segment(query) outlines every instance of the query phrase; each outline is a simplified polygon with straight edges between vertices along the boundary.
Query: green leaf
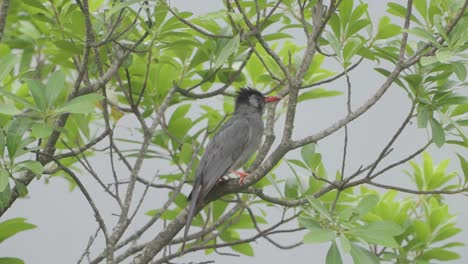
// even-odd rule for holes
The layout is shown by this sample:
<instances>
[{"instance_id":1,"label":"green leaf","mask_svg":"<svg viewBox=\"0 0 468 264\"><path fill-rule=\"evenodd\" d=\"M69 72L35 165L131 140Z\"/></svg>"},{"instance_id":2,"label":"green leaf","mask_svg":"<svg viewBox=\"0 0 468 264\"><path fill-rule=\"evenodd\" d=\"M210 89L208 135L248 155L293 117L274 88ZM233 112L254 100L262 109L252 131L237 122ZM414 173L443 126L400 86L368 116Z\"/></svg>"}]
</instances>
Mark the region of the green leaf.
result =
<instances>
[{"instance_id":1,"label":"green leaf","mask_svg":"<svg viewBox=\"0 0 468 264\"><path fill-rule=\"evenodd\" d=\"M5 136L3 131L0 127L0 157L1 159L4 155L5 145L6 144L5 140Z\"/></svg>"},{"instance_id":2,"label":"green leaf","mask_svg":"<svg viewBox=\"0 0 468 264\"><path fill-rule=\"evenodd\" d=\"M304 169L308 169L308 168L302 161L294 159L290 159L286 161L289 162L287 163L293 164Z\"/></svg>"},{"instance_id":3,"label":"green leaf","mask_svg":"<svg viewBox=\"0 0 468 264\"><path fill-rule=\"evenodd\" d=\"M310 167L311 167L310 161L311 163L313 156L313 155L315 152L316 143L312 143L306 145L301 148L301 155L304 162L304 163Z\"/></svg>"},{"instance_id":4,"label":"green leaf","mask_svg":"<svg viewBox=\"0 0 468 264\"><path fill-rule=\"evenodd\" d=\"M434 259L437 260L446 261L458 259L460 258L460 255L458 253L444 249L440 248L436 248L425 252L426 253L423 253L421 257L424 259L430 260Z\"/></svg>"},{"instance_id":5,"label":"green leaf","mask_svg":"<svg viewBox=\"0 0 468 264\"><path fill-rule=\"evenodd\" d=\"M419 12L423 18L426 18L427 16L427 4L426 0L416 0L413 2L416 9Z\"/></svg>"},{"instance_id":6,"label":"green leaf","mask_svg":"<svg viewBox=\"0 0 468 264\"><path fill-rule=\"evenodd\" d=\"M15 181L15 188L17 191L19 195L19 197L25 197L28 193L27 187L22 183L19 181Z\"/></svg>"},{"instance_id":7,"label":"green leaf","mask_svg":"<svg viewBox=\"0 0 468 264\"><path fill-rule=\"evenodd\" d=\"M417 124L419 128L426 128L430 117L430 111L428 107L422 107L419 112L418 110L417 117Z\"/></svg>"},{"instance_id":8,"label":"green leaf","mask_svg":"<svg viewBox=\"0 0 468 264\"><path fill-rule=\"evenodd\" d=\"M332 244L329 249L326 258L326 264L342 264L343 262L338 248L335 241L333 241Z\"/></svg>"},{"instance_id":9,"label":"green leaf","mask_svg":"<svg viewBox=\"0 0 468 264\"><path fill-rule=\"evenodd\" d=\"M108 11L106 15L109 16L109 17L115 13L120 11L120 10L125 8L133 4L141 2L141 0L127 0L129 1L121 2L120 3L115 5Z\"/></svg>"},{"instance_id":10,"label":"green leaf","mask_svg":"<svg viewBox=\"0 0 468 264\"><path fill-rule=\"evenodd\" d=\"M356 53L362 48L365 43L364 42L361 38L353 37L354 38L350 38L346 43L343 49L343 54L344 60L345 62L349 62Z\"/></svg>"},{"instance_id":11,"label":"green leaf","mask_svg":"<svg viewBox=\"0 0 468 264\"><path fill-rule=\"evenodd\" d=\"M33 173L34 174L39 177L42 173L43 171L43 167L41 163L37 161L31 160L27 160L16 164L15 167L16 167L20 170L22 169L26 169Z\"/></svg>"},{"instance_id":12,"label":"green leaf","mask_svg":"<svg viewBox=\"0 0 468 264\"><path fill-rule=\"evenodd\" d=\"M285 196L288 198L297 198L298 196L298 183L295 177L288 177L286 181L285 188Z\"/></svg>"},{"instance_id":13,"label":"green leaf","mask_svg":"<svg viewBox=\"0 0 468 264\"><path fill-rule=\"evenodd\" d=\"M31 134L33 137L40 138L45 138L49 136L53 131L53 128L48 125L45 123L37 123L32 126Z\"/></svg>"},{"instance_id":14,"label":"green leaf","mask_svg":"<svg viewBox=\"0 0 468 264\"><path fill-rule=\"evenodd\" d=\"M299 223L301 227L304 227L308 229L322 229L322 227L317 223L316 223L310 215L302 213L299 217Z\"/></svg>"},{"instance_id":15,"label":"green leaf","mask_svg":"<svg viewBox=\"0 0 468 264\"><path fill-rule=\"evenodd\" d=\"M373 208L376 206L379 201L379 196L374 194L372 194L364 197L359 203L356 208L357 211L360 217L362 217Z\"/></svg>"},{"instance_id":16,"label":"green leaf","mask_svg":"<svg viewBox=\"0 0 468 264\"><path fill-rule=\"evenodd\" d=\"M333 50L338 57L341 57L341 44L340 42L335 35L327 31L326 30L325 34L328 41Z\"/></svg>"},{"instance_id":17,"label":"green leaf","mask_svg":"<svg viewBox=\"0 0 468 264\"><path fill-rule=\"evenodd\" d=\"M352 257L355 264L380 264L380 262L376 256L372 253L366 249L354 244L351 244L351 249L350 253Z\"/></svg>"},{"instance_id":18,"label":"green leaf","mask_svg":"<svg viewBox=\"0 0 468 264\"><path fill-rule=\"evenodd\" d=\"M468 181L468 162L464 157L457 153L457 156L459 160L464 176L465 183L467 183Z\"/></svg>"},{"instance_id":19,"label":"green leaf","mask_svg":"<svg viewBox=\"0 0 468 264\"><path fill-rule=\"evenodd\" d=\"M43 84L36 80L31 79L27 79L26 82L27 85L34 100L36 105L41 111L45 112L47 107L45 89L46 91L46 88Z\"/></svg>"},{"instance_id":20,"label":"green leaf","mask_svg":"<svg viewBox=\"0 0 468 264\"><path fill-rule=\"evenodd\" d=\"M0 192L2 192L8 187L9 183L9 174L8 172L5 168L1 167L0 168Z\"/></svg>"},{"instance_id":21,"label":"green leaf","mask_svg":"<svg viewBox=\"0 0 468 264\"><path fill-rule=\"evenodd\" d=\"M322 229L313 229L306 234L303 239L304 243L321 243L330 241L334 239L335 239L335 233L333 230L320 228Z\"/></svg>"},{"instance_id":22,"label":"green leaf","mask_svg":"<svg viewBox=\"0 0 468 264\"><path fill-rule=\"evenodd\" d=\"M325 217L330 220L331 220L331 216L329 212L327 210L322 204L320 201L313 197L310 196L306 199L308 199L309 203L321 216Z\"/></svg>"},{"instance_id":23,"label":"green leaf","mask_svg":"<svg viewBox=\"0 0 468 264\"><path fill-rule=\"evenodd\" d=\"M92 93L93 94L89 94L77 97L68 102L63 106L56 110L57 113L61 113L65 112L72 113L89 113L93 111L95 107L95 103L100 100L104 98L102 95L100 95Z\"/></svg>"},{"instance_id":24,"label":"green leaf","mask_svg":"<svg viewBox=\"0 0 468 264\"><path fill-rule=\"evenodd\" d=\"M14 218L1 222L0 225L0 243L12 236L20 232L36 228L36 225L31 224L27 222L25 218Z\"/></svg>"},{"instance_id":25,"label":"green leaf","mask_svg":"<svg viewBox=\"0 0 468 264\"><path fill-rule=\"evenodd\" d=\"M27 107L31 109L39 111L39 110L36 106L23 98L14 94L2 89L0 89L0 94L7 97L12 99L16 102L18 102Z\"/></svg>"},{"instance_id":26,"label":"green leaf","mask_svg":"<svg viewBox=\"0 0 468 264\"><path fill-rule=\"evenodd\" d=\"M347 235L345 235L341 233L339 237L340 237L340 241L342 249L347 253L349 253L351 250L351 244L349 240L346 236Z\"/></svg>"},{"instance_id":27,"label":"green leaf","mask_svg":"<svg viewBox=\"0 0 468 264\"><path fill-rule=\"evenodd\" d=\"M432 136L433 142L439 147L441 147L445 142L445 135L443 127L441 125L436 119L432 118L431 120Z\"/></svg>"},{"instance_id":28,"label":"green leaf","mask_svg":"<svg viewBox=\"0 0 468 264\"><path fill-rule=\"evenodd\" d=\"M394 239L393 237L403 233L404 230L398 225L396 223L387 221L379 221L373 222L356 228L350 231L352 234L366 241L366 242L380 245L388 247L395 248L399 247L398 243Z\"/></svg>"},{"instance_id":29,"label":"green leaf","mask_svg":"<svg viewBox=\"0 0 468 264\"><path fill-rule=\"evenodd\" d=\"M0 102L0 114L4 114L10 116L12 116L17 115L21 113L21 111L17 109L15 105L11 105Z\"/></svg>"},{"instance_id":30,"label":"green leaf","mask_svg":"<svg viewBox=\"0 0 468 264\"><path fill-rule=\"evenodd\" d=\"M248 243L243 243L245 244L240 244L231 246L231 248L235 251L248 256L254 256L254 254L253 247Z\"/></svg>"},{"instance_id":31,"label":"green leaf","mask_svg":"<svg viewBox=\"0 0 468 264\"><path fill-rule=\"evenodd\" d=\"M16 55L12 54L10 54L0 57L0 83L1 83L14 67L16 65L17 61L18 60Z\"/></svg>"},{"instance_id":32,"label":"green leaf","mask_svg":"<svg viewBox=\"0 0 468 264\"><path fill-rule=\"evenodd\" d=\"M298 102L314 99L320 98L331 97L337 96L342 94L342 92L340 91L331 90L327 90L323 88L318 88L310 91L305 92L299 95L298 100Z\"/></svg>"},{"instance_id":33,"label":"green leaf","mask_svg":"<svg viewBox=\"0 0 468 264\"><path fill-rule=\"evenodd\" d=\"M467 76L467 71L466 66L464 63L460 62L455 62L451 64L454 69L454 71L457 77L461 82L465 81L465 80Z\"/></svg>"},{"instance_id":34,"label":"green leaf","mask_svg":"<svg viewBox=\"0 0 468 264\"><path fill-rule=\"evenodd\" d=\"M8 205L11 198L11 191L9 183L6 188L5 188L3 192L0 192L0 208L3 208L7 206Z\"/></svg>"},{"instance_id":35,"label":"green leaf","mask_svg":"<svg viewBox=\"0 0 468 264\"><path fill-rule=\"evenodd\" d=\"M10 125L7 131L7 141L6 139L7 148L9 156L10 159L14 159L15 155L18 150L18 147L21 145L23 136L25 132L30 126L31 122L29 119L23 118L18 118L13 120L13 121Z\"/></svg>"},{"instance_id":36,"label":"green leaf","mask_svg":"<svg viewBox=\"0 0 468 264\"><path fill-rule=\"evenodd\" d=\"M375 39L385 39L390 38L399 34L400 34L400 27L394 24L390 24L390 18L386 16L384 16L380 19L379 23L377 36L376 34Z\"/></svg>"},{"instance_id":37,"label":"green leaf","mask_svg":"<svg viewBox=\"0 0 468 264\"><path fill-rule=\"evenodd\" d=\"M17 258L4 257L0 258L0 264L24 264L24 261L18 258Z\"/></svg>"},{"instance_id":38,"label":"green leaf","mask_svg":"<svg viewBox=\"0 0 468 264\"><path fill-rule=\"evenodd\" d=\"M420 63L421 61L422 66L426 66L437 62L440 61L435 57L437 56L423 56L425 57L421 57Z\"/></svg>"},{"instance_id":39,"label":"green leaf","mask_svg":"<svg viewBox=\"0 0 468 264\"><path fill-rule=\"evenodd\" d=\"M179 157L181 162L184 164L188 164L192 158L194 147L192 144L188 143L184 143L182 146Z\"/></svg>"},{"instance_id":40,"label":"green leaf","mask_svg":"<svg viewBox=\"0 0 468 264\"><path fill-rule=\"evenodd\" d=\"M238 34L228 41L226 45L222 48L220 52L216 57L213 68L214 67L216 69L220 67L225 63L226 63L230 55L237 51L239 44L240 38Z\"/></svg>"},{"instance_id":41,"label":"green leaf","mask_svg":"<svg viewBox=\"0 0 468 264\"><path fill-rule=\"evenodd\" d=\"M432 33L425 30L421 28L415 28L406 31L408 32L429 41L434 45L440 49L442 47Z\"/></svg>"},{"instance_id":42,"label":"green leaf","mask_svg":"<svg viewBox=\"0 0 468 264\"><path fill-rule=\"evenodd\" d=\"M61 71L56 71L50 76L46 86L45 93L45 95L48 108L49 107L53 106L54 103L57 98L62 91L64 90L65 86L65 74Z\"/></svg>"},{"instance_id":43,"label":"green leaf","mask_svg":"<svg viewBox=\"0 0 468 264\"><path fill-rule=\"evenodd\" d=\"M450 50L446 49L440 49L436 54L436 58L437 58L439 62L443 63L447 63L450 59L452 56L452 54Z\"/></svg>"}]
</instances>

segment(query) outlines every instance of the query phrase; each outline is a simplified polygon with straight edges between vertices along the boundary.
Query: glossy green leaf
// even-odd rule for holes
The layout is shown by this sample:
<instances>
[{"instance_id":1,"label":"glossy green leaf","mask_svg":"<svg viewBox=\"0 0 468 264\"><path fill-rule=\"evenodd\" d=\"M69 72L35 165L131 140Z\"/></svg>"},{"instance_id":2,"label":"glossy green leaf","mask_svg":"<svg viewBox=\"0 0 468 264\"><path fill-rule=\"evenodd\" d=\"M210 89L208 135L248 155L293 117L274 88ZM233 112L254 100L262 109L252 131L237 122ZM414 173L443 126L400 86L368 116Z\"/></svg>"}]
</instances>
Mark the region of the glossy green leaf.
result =
<instances>
[{"instance_id":1,"label":"glossy green leaf","mask_svg":"<svg viewBox=\"0 0 468 264\"><path fill-rule=\"evenodd\" d=\"M15 188L20 198L21 197L25 197L28 193L28 191L26 185L25 185L19 181L15 181Z\"/></svg>"},{"instance_id":2,"label":"glossy green leaf","mask_svg":"<svg viewBox=\"0 0 468 264\"><path fill-rule=\"evenodd\" d=\"M439 48L443 48L442 47L434 36L434 35L427 31L421 28L414 28L410 30L407 31L410 33L420 37L430 42L434 45Z\"/></svg>"},{"instance_id":3,"label":"glossy green leaf","mask_svg":"<svg viewBox=\"0 0 468 264\"><path fill-rule=\"evenodd\" d=\"M417 118L417 123L419 128L426 128L429 121L430 115L431 114L428 107L423 107L418 111Z\"/></svg>"},{"instance_id":4,"label":"glossy green leaf","mask_svg":"<svg viewBox=\"0 0 468 264\"><path fill-rule=\"evenodd\" d=\"M369 211L376 206L379 201L379 196L374 194L373 194L365 196L362 200L361 198L361 200L357 206L356 209L360 217L364 216Z\"/></svg>"},{"instance_id":5,"label":"glossy green leaf","mask_svg":"<svg viewBox=\"0 0 468 264\"><path fill-rule=\"evenodd\" d=\"M452 53L447 49L440 49L436 54L436 58L437 58L439 62L443 63L447 63L450 59L452 57Z\"/></svg>"},{"instance_id":6,"label":"glossy green leaf","mask_svg":"<svg viewBox=\"0 0 468 264\"><path fill-rule=\"evenodd\" d=\"M413 2L416 9L419 12L423 18L426 18L427 16L427 4L426 0L416 0Z\"/></svg>"},{"instance_id":7,"label":"glossy green leaf","mask_svg":"<svg viewBox=\"0 0 468 264\"><path fill-rule=\"evenodd\" d=\"M139 0L127 0L129 1L121 2L115 5L108 11L106 15L109 16L113 15L114 13L119 12L123 9L128 7L133 4L138 3L141 1Z\"/></svg>"},{"instance_id":8,"label":"glossy green leaf","mask_svg":"<svg viewBox=\"0 0 468 264\"><path fill-rule=\"evenodd\" d=\"M11 104L7 104L0 102L0 114L9 115L7 116L12 116L20 114L21 112L20 110L16 108L16 106Z\"/></svg>"},{"instance_id":9,"label":"glossy green leaf","mask_svg":"<svg viewBox=\"0 0 468 264\"><path fill-rule=\"evenodd\" d=\"M393 222L385 221L379 221L377 222L373 222L356 228L351 230L352 234L366 241L367 242L388 247L393 248L397 248L399 246L393 237L401 234L404 230L400 226Z\"/></svg>"},{"instance_id":10,"label":"glossy green leaf","mask_svg":"<svg viewBox=\"0 0 468 264\"><path fill-rule=\"evenodd\" d=\"M467 183L468 181L468 162L464 157L457 153L457 156L459 160L464 176L465 183Z\"/></svg>"},{"instance_id":11,"label":"glossy green leaf","mask_svg":"<svg viewBox=\"0 0 468 264\"><path fill-rule=\"evenodd\" d=\"M300 94L298 98L298 102L314 99L320 98L331 97L337 96L342 94L342 92L340 91L331 90L327 90L323 88L317 88L310 91L304 92Z\"/></svg>"},{"instance_id":12,"label":"glossy green leaf","mask_svg":"<svg viewBox=\"0 0 468 264\"><path fill-rule=\"evenodd\" d=\"M89 94L77 97L68 102L63 106L57 109L56 112L59 113L65 113L63 112L72 113L89 113L94 111L95 105L96 102L104 98L103 96L97 94L91 93L93 94Z\"/></svg>"},{"instance_id":13,"label":"glossy green leaf","mask_svg":"<svg viewBox=\"0 0 468 264\"><path fill-rule=\"evenodd\" d=\"M342 248L344 252L349 253L351 250L351 243L348 238L344 234L340 234L339 239L340 237L341 248Z\"/></svg>"},{"instance_id":14,"label":"glossy green leaf","mask_svg":"<svg viewBox=\"0 0 468 264\"><path fill-rule=\"evenodd\" d=\"M380 262L377 257L366 249L354 244L351 244L351 249L350 253L352 257L355 264L380 264Z\"/></svg>"},{"instance_id":15,"label":"glossy green leaf","mask_svg":"<svg viewBox=\"0 0 468 264\"><path fill-rule=\"evenodd\" d=\"M339 250L335 241L333 241L327 253L326 260L326 264L341 264L343 263Z\"/></svg>"},{"instance_id":16,"label":"glossy green leaf","mask_svg":"<svg viewBox=\"0 0 468 264\"><path fill-rule=\"evenodd\" d=\"M31 224L27 222L25 218L14 218L1 222L0 225L0 243L14 235L20 232L36 228L36 225Z\"/></svg>"},{"instance_id":17,"label":"glossy green leaf","mask_svg":"<svg viewBox=\"0 0 468 264\"><path fill-rule=\"evenodd\" d=\"M57 98L64 89L65 87L65 74L61 71L56 71L50 76L46 86L45 93L45 95L48 108L49 107L53 106L54 103Z\"/></svg>"},{"instance_id":18,"label":"glossy green leaf","mask_svg":"<svg viewBox=\"0 0 468 264\"><path fill-rule=\"evenodd\" d=\"M322 229L313 229L308 232L304 237L303 239L304 243L322 243L330 241L334 239L335 239L335 232L329 229L325 229L321 228Z\"/></svg>"},{"instance_id":19,"label":"glossy green leaf","mask_svg":"<svg viewBox=\"0 0 468 264\"><path fill-rule=\"evenodd\" d=\"M0 264L24 264L24 261L18 258L2 257L0 259Z\"/></svg>"},{"instance_id":20,"label":"glossy green leaf","mask_svg":"<svg viewBox=\"0 0 468 264\"><path fill-rule=\"evenodd\" d=\"M33 137L40 138L44 138L48 137L53 131L53 128L47 124L45 123L37 123L32 126L31 134Z\"/></svg>"},{"instance_id":21,"label":"glossy green leaf","mask_svg":"<svg viewBox=\"0 0 468 264\"><path fill-rule=\"evenodd\" d=\"M0 192L0 208L3 208L7 206L8 205L11 198L11 189L9 184L7 184L7 187L3 190L5 191Z\"/></svg>"},{"instance_id":22,"label":"glossy green leaf","mask_svg":"<svg viewBox=\"0 0 468 264\"><path fill-rule=\"evenodd\" d=\"M4 155L6 141L4 132L0 127L0 160Z\"/></svg>"},{"instance_id":23,"label":"glossy green leaf","mask_svg":"<svg viewBox=\"0 0 468 264\"><path fill-rule=\"evenodd\" d=\"M313 197L310 196L306 199L308 199L309 203L313 209L314 208L321 216L328 218L327 219L331 220L331 216L327 209L323 206L322 202Z\"/></svg>"},{"instance_id":24,"label":"glossy green leaf","mask_svg":"<svg viewBox=\"0 0 468 264\"><path fill-rule=\"evenodd\" d=\"M380 20L378 26L378 32L376 36L375 35L375 39L385 39L393 37L399 34L400 34L400 27L394 24L391 24L390 18L386 16L383 16Z\"/></svg>"},{"instance_id":25,"label":"glossy green leaf","mask_svg":"<svg viewBox=\"0 0 468 264\"><path fill-rule=\"evenodd\" d=\"M238 252L247 256L254 256L254 251L252 246L248 243L242 243L244 244L240 244L231 246L231 247L234 251Z\"/></svg>"},{"instance_id":26,"label":"glossy green leaf","mask_svg":"<svg viewBox=\"0 0 468 264\"><path fill-rule=\"evenodd\" d=\"M465 64L461 62L454 62L453 61L452 66L456 75L460 82L461 81L465 81L467 76L467 68L466 64Z\"/></svg>"},{"instance_id":27,"label":"glossy green leaf","mask_svg":"<svg viewBox=\"0 0 468 264\"><path fill-rule=\"evenodd\" d=\"M37 107L39 109L44 112L45 112L47 107L46 96L46 88L43 84L36 80L31 79L27 79L26 82Z\"/></svg>"},{"instance_id":28,"label":"glossy green leaf","mask_svg":"<svg viewBox=\"0 0 468 264\"><path fill-rule=\"evenodd\" d=\"M7 170L5 168L1 167L0 168L0 192L3 192L7 187L9 184L9 174Z\"/></svg>"},{"instance_id":29,"label":"glossy green leaf","mask_svg":"<svg viewBox=\"0 0 468 264\"><path fill-rule=\"evenodd\" d=\"M288 177L286 181L285 188L285 196L288 198L297 198L298 196L298 183L296 178L294 177Z\"/></svg>"},{"instance_id":30,"label":"glossy green leaf","mask_svg":"<svg viewBox=\"0 0 468 264\"><path fill-rule=\"evenodd\" d=\"M14 159L15 155L18 150L19 146L21 145L23 136L26 131L30 126L31 122L29 119L23 118L18 118L13 120L13 121L10 125L7 131L7 138L6 143L8 152L10 159Z\"/></svg>"},{"instance_id":31,"label":"glossy green leaf","mask_svg":"<svg viewBox=\"0 0 468 264\"><path fill-rule=\"evenodd\" d=\"M362 48L365 43L364 42L361 38L353 37L354 38L350 38L346 43L343 49L343 57L345 62L349 62L356 53Z\"/></svg>"},{"instance_id":32,"label":"glossy green leaf","mask_svg":"<svg viewBox=\"0 0 468 264\"><path fill-rule=\"evenodd\" d=\"M322 229L322 227L318 223L314 221L310 215L305 214L301 214L299 217L299 223L301 227L304 227L308 229Z\"/></svg>"},{"instance_id":33,"label":"glossy green leaf","mask_svg":"<svg viewBox=\"0 0 468 264\"><path fill-rule=\"evenodd\" d=\"M15 167L16 167L20 170L22 169L26 169L34 174L39 177L42 173L43 171L43 167L41 163L37 161L31 160L27 160L16 164Z\"/></svg>"},{"instance_id":34,"label":"glossy green leaf","mask_svg":"<svg viewBox=\"0 0 468 264\"><path fill-rule=\"evenodd\" d=\"M441 147L445 142L445 133L443 128L439 122L433 118L432 117L430 124L431 122L432 135L432 139L435 144L439 147Z\"/></svg>"},{"instance_id":35,"label":"glossy green leaf","mask_svg":"<svg viewBox=\"0 0 468 264\"><path fill-rule=\"evenodd\" d=\"M18 59L16 55L12 54L10 54L0 57L0 84L2 83L5 78L10 72L14 67L16 64Z\"/></svg>"},{"instance_id":36,"label":"glossy green leaf","mask_svg":"<svg viewBox=\"0 0 468 264\"><path fill-rule=\"evenodd\" d=\"M221 67L224 63L226 63L229 57L230 56L236 52L239 46L239 43L240 39L239 35L236 35L226 43L226 45L222 48L220 52L217 56L215 60L213 68L217 69L217 68Z\"/></svg>"},{"instance_id":37,"label":"glossy green leaf","mask_svg":"<svg viewBox=\"0 0 468 264\"><path fill-rule=\"evenodd\" d=\"M440 248L435 248L430 250L423 253L422 256L423 259L432 260L437 260L444 261L455 260L460 258L460 256L458 253L444 249Z\"/></svg>"},{"instance_id":38,"label":"glossy green leaf","mask_svg":"<svg viewBox=\"0 0 468 264\"><path fill-rule=\"evenodd\" d=\"M301 148L301 155L304 162L304 163L310 167L311 167L310 161L311 163L313 156L313 155L315 152L316 145L315 143L311 143L306 145Z\"/></svg>"}]
</instances>

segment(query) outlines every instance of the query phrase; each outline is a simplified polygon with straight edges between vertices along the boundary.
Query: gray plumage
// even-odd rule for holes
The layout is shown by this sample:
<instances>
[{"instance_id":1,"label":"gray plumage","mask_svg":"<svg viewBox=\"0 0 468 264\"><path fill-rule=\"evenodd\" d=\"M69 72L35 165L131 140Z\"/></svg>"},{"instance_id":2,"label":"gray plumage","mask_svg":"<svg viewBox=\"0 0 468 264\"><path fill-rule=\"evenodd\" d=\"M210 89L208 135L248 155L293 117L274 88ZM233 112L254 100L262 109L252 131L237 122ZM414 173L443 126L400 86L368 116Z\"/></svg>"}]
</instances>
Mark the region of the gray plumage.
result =
<instances>
[{"instance_id":1,"label":"gray plumage","mask_svg":"<svg viewBox=\"0 0 468 264\"><path fill-rule=\"evenodd\" d=\"M219 179L242 166L259 147L264 129L262 115L265 103L280 100L276 97L269 97L265 98L261 93L253 89L247 88L242 88L236 98L235 110L231 119L226 122L208 144L196 172L195 177L196 177L191 194L189 195L190 205L184 235L184 241L182 247L182 252L185 245L185 242L191 223L196 212L196 208L214 186L215 186Z\"/></svg>"}]
</instances>

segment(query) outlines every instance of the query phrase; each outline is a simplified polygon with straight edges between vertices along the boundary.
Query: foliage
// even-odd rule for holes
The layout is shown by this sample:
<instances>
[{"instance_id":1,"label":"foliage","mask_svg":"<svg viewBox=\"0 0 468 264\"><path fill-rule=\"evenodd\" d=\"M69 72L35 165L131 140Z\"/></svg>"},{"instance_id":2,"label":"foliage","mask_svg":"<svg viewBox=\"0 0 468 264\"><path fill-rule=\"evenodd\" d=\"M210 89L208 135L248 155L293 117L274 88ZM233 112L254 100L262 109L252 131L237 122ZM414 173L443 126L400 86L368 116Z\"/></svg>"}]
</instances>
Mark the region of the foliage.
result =
<instances>
[{"instance_id":1,"label":"foliage","mask_svg":"<svg viewBox=\"0 0 468 264\"><path fill-rule=\"evenodd\" d=\"M43 175L46 181L60 176L69 182L71 191L77 188L91 208L107 243L93 246L103 253L90 257L93 262L119 263L130 257L149 264L158 252L182 241L175 237L183 224L187 198L184 187L191 184L205 144L234 110L233 93L241 87L248 86L288 99L267 108L265 146L246 166L252 173L243 187L235 179L222 183L207 198L193 225L199 228L188 241L186 251L159 255L156 263L169 262L183 254L204 250L206 254L218 253L218 248L228 247L239 254L254 256L253 241L263 236L279 248L290 248L307 243L326 243L330 246L325 258L327 264L341 263L348 253L355 263L428 263L458 259L457 248L464 245L455 237L461 230L443 197L468 192L467 135L468 97L463 95L467 74L468 20L465 0L413 0L410 8L397 1L387 3L387 14L374 23L366 1L322 1L225 0L223 9L201 15L175 8L169 1L2 0L9 3L8 13L0 8L0 22L8 21L0 30L0 216L20 198L28 195L29 184ZM410 113L376 158L355 172L345 171L348 125L365 113L382 98L392 84L402 89L409 100L396 104L408 106ZM300 139L293 139L294 117L298 105L309 105L312 100L335 100L347 105L348 113L329 127ZM366 61L376 64L375 72L385 79L362 105L351 107L352 71ZM397 161L388 158L394 142L412 122L428 133L427 144ZM343 128L346 136L343 160L326 168L316 142ZM103 221L109 212L96 206L99 196L88 193L87 185L97 183L121 210L117 223ZM447 172L450 159L445 159L436 165L426 149L433 144L439 148L459 147L457 171ZM0 242L20 231L36 227L20 217L0 223ZM271 239L285 223L297 221L299 228L285 232L301 239L300 243L285 247ZM391 173L407 175L415 186L386 185L375 181ZM144 243L138 239L159 221L173 226L159 231L155 238ZM108 159L111 184L93 169L93 163L102 162L104 154ZM145 200L146 192L162 192L168 199L157 203ZM272 147L275 124L285 129L278 146ZM347 89L333 90L327 85L340 78L347 79ZM142 164L158 165L157 175L142 175ZM284 215L277 221L269 216L266 207L279 207ZM22 263L20 259L0 258L0 263ZM131 230L127 228L136 219L146 222ZM143 214L140 210L144 202L155 208ZM123 165L128 171L116 173L116 163ZM81 182L85 174L93 175L93 182ZM279 174L279 166L288 167L289 175ZM298 28L307 41L303 44L297 36ZM330 61L338 65L338 73L329 68ZM133 124L128 135L123 120ZM391 170L404 163L409 170ZM146 190L140 194L135 189L140 184ZM295 149L300 149L300 159L293 155ZM380 193L374 187L386 189ZM391 164L384 167L383 159Z\"/></svg>"}]
</instances>

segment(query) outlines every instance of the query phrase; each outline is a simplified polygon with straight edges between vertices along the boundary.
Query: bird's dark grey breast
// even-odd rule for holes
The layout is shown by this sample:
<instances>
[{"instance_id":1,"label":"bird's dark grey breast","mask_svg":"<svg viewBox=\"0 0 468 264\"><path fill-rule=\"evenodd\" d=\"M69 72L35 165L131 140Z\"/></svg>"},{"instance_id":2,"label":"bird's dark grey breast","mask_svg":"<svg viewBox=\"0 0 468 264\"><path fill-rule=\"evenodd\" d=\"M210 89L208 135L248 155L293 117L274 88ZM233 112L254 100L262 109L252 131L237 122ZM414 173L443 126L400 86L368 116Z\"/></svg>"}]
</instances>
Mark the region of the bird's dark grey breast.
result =
<instances>
[{"instance_id":1,"label":"bird's dark grey breast","mask_svg":"<svg viewBox=\"0 0 468 264\"><path fill-rule=\"evenodd\" d=\"M241 154L234 163L230 169L235 170L242 166L252 155L258 148L261 142L261 140L264 130L264 125L260 115L247 115L242 117L246 119L249 125L247 140L246 145Z\"/></svg>"}]
</instances>

